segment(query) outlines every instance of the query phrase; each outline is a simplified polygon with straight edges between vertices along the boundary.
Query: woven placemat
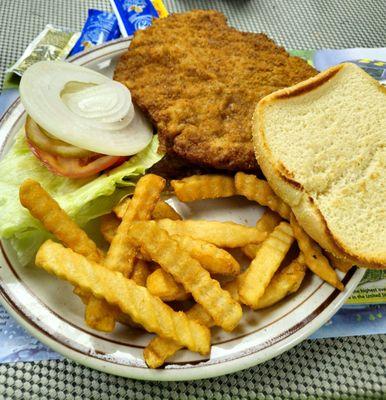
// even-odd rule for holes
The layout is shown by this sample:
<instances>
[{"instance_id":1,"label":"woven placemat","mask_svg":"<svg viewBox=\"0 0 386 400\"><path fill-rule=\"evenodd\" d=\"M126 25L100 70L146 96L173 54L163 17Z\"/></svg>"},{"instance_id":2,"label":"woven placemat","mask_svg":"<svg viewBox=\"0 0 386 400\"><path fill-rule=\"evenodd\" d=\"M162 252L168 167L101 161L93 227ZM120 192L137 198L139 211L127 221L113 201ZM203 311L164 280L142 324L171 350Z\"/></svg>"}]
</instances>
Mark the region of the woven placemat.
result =
<instances>
[{"instance_id":1,"label":"woven placemat","mask_svg":"<svg viewBox=\"0 0 386 400\"><path fill-rule=\"evenodd\" d=\"M259 366L228 376L200 381L180 383L143 382L120 378L89 369L67 360L0 365L0 399L78 399L137 399L141 400L252 399L376 399L385 398L386 392L385 364L386 335L306 341L284 354ZM298 49L360 47L374 47L385 46L385 32L386 8L384 0L365 2L359 0L321 1L302 0L290 1L214 0L210 1L176 0L166 0L169 11L182 11L194 8L213 8L224 12L232 25L247 31L265 32L279 43L289 48ZM56 24L80 30L89 8L110 9L109 2L105 0L0 0L0 86L6 68L20 56L27 45L48 23Z\"/></svg>"},{"instance_id":2,"label":"woven placemat","mask_svg":"<svg viewBox=\"0 0 386 400\"><path fill-rule=\"evenodd\" d=\"M0 399L34 399L39 400L66 399L102 399L117 400L124 399L147 400L202 400L206 399L221 400L239 400L254 399L269 400L302 399L312 400L333 399L345 400L352 399L383 399L386 391L385 368L384 364L385 358L386 336L369 336L368 337L329 339L314 341L308 340L280 356L256 367L223 377L190 382L144 382L121 378L86 368L67 360L61 361L47 361L35 363L17 363L0 366Z\"/></svg>"}]
</instances>

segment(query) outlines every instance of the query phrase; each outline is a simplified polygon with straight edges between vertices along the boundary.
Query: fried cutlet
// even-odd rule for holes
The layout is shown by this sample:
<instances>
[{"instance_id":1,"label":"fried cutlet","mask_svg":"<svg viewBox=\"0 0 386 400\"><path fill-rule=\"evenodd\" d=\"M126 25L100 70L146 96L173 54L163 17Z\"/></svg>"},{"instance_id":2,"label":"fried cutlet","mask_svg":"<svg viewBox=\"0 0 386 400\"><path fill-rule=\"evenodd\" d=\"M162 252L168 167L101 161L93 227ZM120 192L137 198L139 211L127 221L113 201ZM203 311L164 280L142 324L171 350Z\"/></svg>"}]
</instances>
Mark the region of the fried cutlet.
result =
<instances>
[{"instance_id":1,"label":"fried cutlet","mask_svg":"<svg viewBox=\"0 0 386 400\"><path fill-rule=\"evenodd\" d=\"M153 25L145 30L136 32L128 50L120 59L116 68L114 78L128 86L135 102L147 113L157 127L162 150L196 164L220 169L249 171L257 169L251 138L251 118L257 102L266 95L279 89L290 86L315 75L316 71L302 59L293 57L263 34L241 32L228 26L224 15L218 12L196 10L190 12L172 15L164 19L155 20Z\"/></svg>"}]
</instances>

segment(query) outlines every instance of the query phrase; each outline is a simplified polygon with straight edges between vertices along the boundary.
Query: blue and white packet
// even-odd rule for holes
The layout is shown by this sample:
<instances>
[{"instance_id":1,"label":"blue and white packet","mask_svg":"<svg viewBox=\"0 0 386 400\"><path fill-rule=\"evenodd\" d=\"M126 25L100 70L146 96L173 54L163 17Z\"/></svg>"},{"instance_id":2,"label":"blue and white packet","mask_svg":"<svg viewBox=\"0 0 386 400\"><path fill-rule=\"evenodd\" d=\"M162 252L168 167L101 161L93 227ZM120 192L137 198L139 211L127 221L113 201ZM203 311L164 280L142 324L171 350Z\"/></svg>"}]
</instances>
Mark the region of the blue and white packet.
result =
<instances>
[{"instance_id":1,"label":"blue and white packet","mask_svg":"<svg viewBox=\"0 0 386 400\"><path fill-rule=\"evenodd\" d=\"M101 44L120 37L121 36L117 18L114 13L93 9L88 9L88 16L81 33L80 37L71 51L70 56L99 44Z\"/></svg>"},{"instance_id":2,"label":"blue and white packet","mask_svg":"<svg viewBox=\"0 0 386 400\"><path fill-rule=\"evenodd\" d=\"M131 36L138 30L141 30L146 28L152 24L154 18L159 18L159 14L153 4L150 0L110 0L111 5L117 17L119 26L122 36L126 37Z\"/></svg>"}]
</instances>

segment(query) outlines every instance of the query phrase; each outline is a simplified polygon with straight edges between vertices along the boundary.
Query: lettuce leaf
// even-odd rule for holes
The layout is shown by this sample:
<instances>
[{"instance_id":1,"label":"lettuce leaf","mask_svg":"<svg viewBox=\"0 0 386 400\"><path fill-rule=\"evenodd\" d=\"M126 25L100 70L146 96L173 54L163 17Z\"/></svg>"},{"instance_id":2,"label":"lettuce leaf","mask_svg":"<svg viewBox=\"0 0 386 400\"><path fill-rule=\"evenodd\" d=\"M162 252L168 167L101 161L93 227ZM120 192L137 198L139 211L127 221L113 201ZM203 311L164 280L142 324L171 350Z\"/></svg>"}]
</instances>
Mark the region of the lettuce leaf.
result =
<instances>
[{"instance_id":1,"label":"lettuce leaf","mask_svg":"<svg viewBox=\"0 0 386 400\"><path fill-rule=\"evenodd\" d=\"M76 180L54 175L41 164L30 151L22 132L16 136L15 142L0 164L0 238L9 239L14 248L21 263L25 265L30 262L40 245L49 235L38 221L31 216L27 210L23 208L19 201L18 192L20 184L28 177L38 181L58 202L65 211L81 226L98 217L109 212L116 203L125 195L132 192L136 180L149 168L161 159L163 155L157 154L158 140L156 135L148 147L118 167L93 179Z\"/></svg>"}]
</instances>

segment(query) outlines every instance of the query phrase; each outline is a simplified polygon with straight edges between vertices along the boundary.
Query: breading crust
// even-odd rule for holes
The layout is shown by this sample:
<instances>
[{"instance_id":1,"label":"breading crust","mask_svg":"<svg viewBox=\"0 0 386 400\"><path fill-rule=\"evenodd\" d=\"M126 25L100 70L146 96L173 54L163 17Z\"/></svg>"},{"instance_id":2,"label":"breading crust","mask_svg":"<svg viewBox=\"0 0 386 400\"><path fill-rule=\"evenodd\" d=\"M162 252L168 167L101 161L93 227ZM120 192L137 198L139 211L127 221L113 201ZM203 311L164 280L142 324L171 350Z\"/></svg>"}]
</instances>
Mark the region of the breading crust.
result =
<instances>
[{"instance_id":1,"label":"breading crust","mask_svg":"<svg viewBox=\"0 0 386 400\"><path fill-rule=\"evenodd\" d=\"M224 15L215 11L196 10L181 14L174 14L164 19L156 20L152 26L136 33L128 51L121 58L116 68L114 79L126 84L131 91L134 100L149 116L158 129L162 149L175 154L192 163L221 169L250 171L257 169L251 138L251 119L257 102L266 95L281 88L293 85L316 74L315 70L300 58L289 56L287 52L263 34L241 32L228 26Z\"/></svg>"}]
</instances>

